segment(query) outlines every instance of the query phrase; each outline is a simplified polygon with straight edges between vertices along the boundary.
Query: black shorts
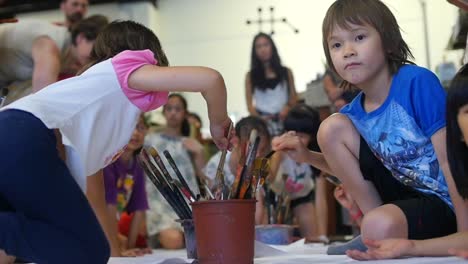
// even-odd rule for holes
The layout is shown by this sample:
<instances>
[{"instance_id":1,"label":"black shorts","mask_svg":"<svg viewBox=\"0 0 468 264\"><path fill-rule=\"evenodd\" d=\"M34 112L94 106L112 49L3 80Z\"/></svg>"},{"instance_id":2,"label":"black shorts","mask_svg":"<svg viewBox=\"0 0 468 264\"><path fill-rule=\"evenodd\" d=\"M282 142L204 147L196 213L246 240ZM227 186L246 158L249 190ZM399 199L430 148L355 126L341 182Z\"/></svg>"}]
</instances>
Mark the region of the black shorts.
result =
<instances>
[{"instance_id":1,"label":"black shorts","mask_svg":"<svg viewBox=\"0 0 468 264\"><path fill-rule=\"evenodd\" d=\"M290 208L293 209L298 206L305 203L314 203L315 199L315 191L313 190L311 190L306 196L297 198L290 201Z\"/></svg>"},{"instance_id":2,"label":"black shorts","mask_svg":"<svg viewBox=\"0 0 468 264\"><path fill-rule=\"evenodd\" d=\"M377 159L370 149L365 140L361 136L360 141L359 162L360 168L365 180L372 182L380 196L384 204L393 204L399 207L405 215L408 223L408 239L425 239L444 236L457 232L457 227L455 214L451 208L442 200L437 195L426 194L404 185L399 181L393 177L392 173Z\"/></svg>"}]
</instances>

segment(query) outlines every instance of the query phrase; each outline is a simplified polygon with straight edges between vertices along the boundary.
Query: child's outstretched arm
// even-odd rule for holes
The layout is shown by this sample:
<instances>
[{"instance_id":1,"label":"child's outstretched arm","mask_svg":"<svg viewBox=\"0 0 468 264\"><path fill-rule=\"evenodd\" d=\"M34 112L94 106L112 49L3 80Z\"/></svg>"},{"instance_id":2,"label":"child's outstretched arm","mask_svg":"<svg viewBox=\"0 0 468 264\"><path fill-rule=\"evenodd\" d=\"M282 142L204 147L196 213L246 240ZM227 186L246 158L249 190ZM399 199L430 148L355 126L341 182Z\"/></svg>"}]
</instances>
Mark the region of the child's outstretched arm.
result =
<instances>
[{"instance_id":1,"label":"child's outstretched arm","mask_svg":"<svg viewBox=\"0 0 468 264\"><path fill-rule=\"evenodd\" d=\"M441 167L447 183L448 185L450 196L454 205L457 223L458 232L464 232L468 231L468 201L464 200L463 199L458 192L450 170L448 163L446 147L446 128L443 128L438 131L431 137L431 141L434 147L437 157L439 164Z\"/></svg>"},{"instance_id":2,"label":"child's outstretched arm","mask_svg":"<svg viewBox=\"0 0 468 264\"><path fill-rule=\"evenodd\" d=\"M210 68L204 67L161 67L153 65L145 65L133 72L129 77L128 84L134 89L145 91L193 92L200 92L206 101L208 108L208 113L211 125L211 133L213 140L219 148L224 149L228 146L228 141L225 134L231 122L227 114L227 95L224 80L220 73Z\"/></svg>"},{"instance_id":3,"label":"child's outstretched arm","mask_svg":"<svg viewBox=\"0 0 468 264\"><path fill-rule=\"evenodd\" d=\"M309 150L300 140L294 131L290 131L278 137L275 137L272 141L272 149L276 151L283 151L288 154L291 158L297 162L303 163L307 163L311 165L324 172L328 173L332 175L334 174L331 170L329 166L322 153Z\"/></svg>"}]
</instances>

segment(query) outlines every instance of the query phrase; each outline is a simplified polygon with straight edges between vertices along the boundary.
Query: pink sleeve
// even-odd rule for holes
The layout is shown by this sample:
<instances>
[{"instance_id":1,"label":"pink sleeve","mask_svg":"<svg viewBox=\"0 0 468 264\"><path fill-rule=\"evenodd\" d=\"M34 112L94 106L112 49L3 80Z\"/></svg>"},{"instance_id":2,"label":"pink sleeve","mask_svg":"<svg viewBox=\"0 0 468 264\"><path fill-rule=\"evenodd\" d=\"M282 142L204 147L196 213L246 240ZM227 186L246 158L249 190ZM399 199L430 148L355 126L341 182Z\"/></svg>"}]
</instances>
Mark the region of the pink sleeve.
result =
<instances>
[{"instance_id":1,"label":"pink sleeve","mask_svg":"<svg viewBox=\"0 0 468 264\"><path fill-rule=\"evenodd\" d=\"M112 64L117 75L118 80L124 93L130 101L142 111L147 112L158 108L167 102L168 92L152 92L136 90L128 86L128 79L131 73L141 67L148 64L156 65L157 63L152 51L148 50L140 50L136 51L132 50L126 50L113 57L111 60Z\"/></svg>"}]
</instances>

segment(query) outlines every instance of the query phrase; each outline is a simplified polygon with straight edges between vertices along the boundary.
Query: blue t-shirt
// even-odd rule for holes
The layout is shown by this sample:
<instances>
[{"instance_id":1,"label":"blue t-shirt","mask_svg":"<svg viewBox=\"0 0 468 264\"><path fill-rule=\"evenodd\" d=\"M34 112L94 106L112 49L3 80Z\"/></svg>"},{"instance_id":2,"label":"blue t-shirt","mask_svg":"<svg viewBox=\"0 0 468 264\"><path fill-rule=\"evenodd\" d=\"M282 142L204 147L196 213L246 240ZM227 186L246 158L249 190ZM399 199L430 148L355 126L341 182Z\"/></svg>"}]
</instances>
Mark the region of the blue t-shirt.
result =
<instances>
[{"instance_id":1,"label":"blue t-shirt","mask_svg":"<svg viewBox=\"0 0 468 264\"><path fill-rule=\"evenodd\" d=\"M444 176L431 141L431 136L440 129L445 127L445 108L446 94L435 74L424 68L412 65L405 65L394 75L388 96L383 104L378 108L368 113L362 108L365 95L361 92L351 103L342 109L341 113L348 116L376 156L393 175L397 179L404 184L425 193L436 195L453 208Z\"/></svg>"}]
</instances>

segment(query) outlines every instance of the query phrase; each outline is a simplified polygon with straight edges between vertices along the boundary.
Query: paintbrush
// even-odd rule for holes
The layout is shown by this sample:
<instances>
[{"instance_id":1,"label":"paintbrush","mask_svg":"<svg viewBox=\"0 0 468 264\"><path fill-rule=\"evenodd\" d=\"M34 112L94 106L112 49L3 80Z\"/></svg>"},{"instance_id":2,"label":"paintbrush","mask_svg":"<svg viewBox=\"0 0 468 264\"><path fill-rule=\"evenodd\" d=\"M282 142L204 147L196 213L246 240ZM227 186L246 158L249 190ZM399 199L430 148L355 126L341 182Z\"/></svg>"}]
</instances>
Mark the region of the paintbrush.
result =
<instances>
[{"instance_id":1,"label":"paintbrush","mask_svg":"<svg viewBox=\"0 0 468 264\"><path fill-rule=\"evenodd\" d=\"M239 193L239 199L244 199L244 197L246 193L247 193L250 186L252 174L254 159L255 161L256 154L260 140L260 138L257 134L257 132L255 129L251 131L250 138L249 150L247 155L247 159L245 164L243 168L243 171L241 175L241 187Z\"/></svg>"},{"instance_id":2,"label":"paintbrush","mask_svg":"<svg viewBox=\"0 0 468 264\"><path fill-rule=\"evenodd\" d=\"M192 198L188 200L196 200L196 196L195 195L192 191L188 185L188 184L182 175L175 162L169 152L170 151L164 150L163 153L165 156L170 165L173 169L176 175L184 189L180 189L184 192L188 192L188 193Z\"/></svg>"},{"instance_id":3,"label":"paintbrush","mask_svg":"<svg viewBox=\"0 0 468 264\"><path fill-rule=\"evenodd\" d=\"M272 157L275 153L276 151L273 150L271 151L265 156L264 155L264 159L268 159Z\"/></svg>"},{"instance_id":4,"label":"paintbrush","mask_svg":"<svg viewBox=\"0 0 468 264\"><path fill-rule=\"evenodd\" d=\"M188 217L184 213L182 209L176 204L172 192L166 183L160 182L161 175L158 175L159 173L156 168L151 165L143 153L143 149L138 156L137 160L147 176L173 209L180 219L185 219Z\"/></svg>"},{"instance_id":5,"label":"paintbrush","mask_svg":"<svg viewBox=\"0 0 468 264\"><path fill-rule=\"evenodd\" d=\"M223 199L228 197L229 193L229 189L228 188L225 184L224 171L223 173L224 168L225 160L227 152L227 147L223 150L221 154L220 160L218 165L215 180L215 190L214 197L218 200L223 200ZM233 125L232 121L229 126L227 136L228 140L229 140L233 126Z\"/></svg>"},{"instance_id":6,"label":"paintbrush","mask_svg":"<svg viewBox=\"0 0 468 264\"><path fill-rule=\"evenodd\" d=\"M165 166L158 152L155 148L149 146L148 151L149 153L159 168L162 173L162 174L166 179L169 185L170 186L171 186L174 191L176 197L182 205L185 211L191 216L191 210L188 204L186 203L184 198L181 192L177 186L175 186L173 179L170 175Z\"/></svg>"},{"instance_id":7,"label":"paintbrush","mask_svg":"<svg viewBox=\"0 0 468 264\"><path fill-rule=\"evenodd\" d=\"M265 163L269 162L268 161L266 158L256 158L254 161L254 167L252 176L251 187L252 195L251 193L252 198L255 198L256 197L256 193L258 190L259 183L262 178L263 173L264 175L264 171Z\"/></svg>"},{"instance_id":8,"label":"paintbrush","mask_svg":"<svg viewBox=\"0 0 468 264\"><path fill-rule=\"evenodd\" d=\"M247 142L243 142L241 148L241 152L239 162L236 168L236 175L233 184L232 184L230 193L228 199L236 199L239 191L238 189L239 189L243 165L244 164L246 159L246 154L245 156L247 146Z\"/></svg>"},{"instance_id":9,"label":"paintbrush","mask_svg":"<svg viewBox=\"0 0 468 264\"><path fill-rule=\"evenodd\" d=\"M195 197L191 196L190 191L186 188L183 185L178 179L173 179L173 181L176 187L180 189L181 193L191 202L196 202Z\"/></svg>"},{"instance_id":10,"label":"paintbrush","mask_svg":"<svg viewBox=\"0 0 468 264\"><path fill-rule=\"evenodd\" d=\"M191 219L192 215L191 216L191 211L188 207L183 197L181 197L176 186L168 182L166 178L162 174L152 160L152 157L148 153L146 149L143 149L142 152L143 156L147 161L151 169L162 184L163 188L172 202L172 207L177 208L184 215L184 219Z\"/></svg>"}]
</instances>

